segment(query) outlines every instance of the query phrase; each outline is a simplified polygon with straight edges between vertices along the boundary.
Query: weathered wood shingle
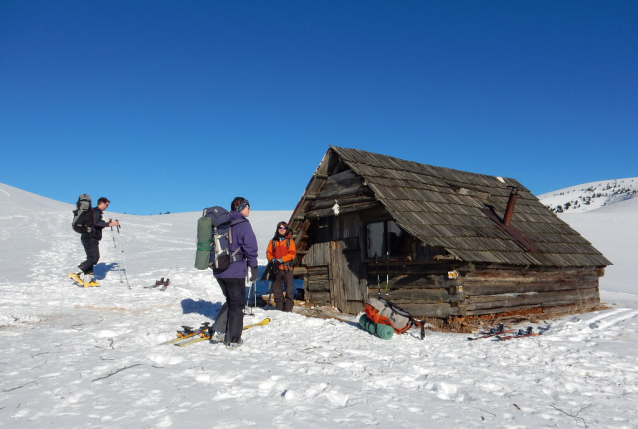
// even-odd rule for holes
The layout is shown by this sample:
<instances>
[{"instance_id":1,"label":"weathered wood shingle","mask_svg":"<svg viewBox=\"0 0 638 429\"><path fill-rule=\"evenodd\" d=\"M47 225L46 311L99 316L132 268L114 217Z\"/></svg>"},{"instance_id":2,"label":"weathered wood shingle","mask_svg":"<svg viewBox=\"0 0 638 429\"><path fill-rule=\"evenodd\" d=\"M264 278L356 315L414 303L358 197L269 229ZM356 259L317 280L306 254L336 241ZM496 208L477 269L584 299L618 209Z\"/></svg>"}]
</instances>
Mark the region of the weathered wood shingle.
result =
<instances>
[{"instance_id":1,"label":"weathered wood shingle","mask_svg":"<svg viewBox=\"0 0 638 429\"><path fill-rule=\"evenodd\" d=\"M466 172L443 167L437 167L368 152L331 146L343 161L360 177L395 220L400 227L429 246L441 246L449 253L464 261L506 264L567 267L604 266L612 264L585 239L548 209L527 189L516 180ZM517 241L498 227L481 209L491 206L498 216L503 217L510 191L509 186L518 187L518 198L511 224L520 231L541 250L533 252L525 251Z\"/></svg>"}]
</instances>

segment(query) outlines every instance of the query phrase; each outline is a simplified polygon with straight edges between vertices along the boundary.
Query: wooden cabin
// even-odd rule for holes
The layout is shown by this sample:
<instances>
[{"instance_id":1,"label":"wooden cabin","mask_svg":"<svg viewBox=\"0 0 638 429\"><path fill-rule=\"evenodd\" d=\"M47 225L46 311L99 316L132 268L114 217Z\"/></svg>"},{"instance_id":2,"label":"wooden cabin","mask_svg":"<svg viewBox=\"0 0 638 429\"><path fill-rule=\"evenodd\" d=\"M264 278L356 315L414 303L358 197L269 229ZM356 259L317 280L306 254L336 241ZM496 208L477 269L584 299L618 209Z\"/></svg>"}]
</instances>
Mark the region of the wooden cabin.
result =
<instances>
[{"instance_id":1,"label":"wooden cabin","mask_svg":"<svg viewBox=\"0 0 638 429\"><path fill-rule=\"evenodd\" d=\"M514 179L489 176L422 164L364 151L330 146L295 209L290 221L298 251L295 276L304 279L304 296L314 304L333 306L346 313L355 314L361 311L367 298L380 296L389 299L415 316L441 318L486 314L540 307L545 309L560 306L592 306L599 303L599 279L610 262L583 237L548 209L528 190Z\"/></svg>"}]
</instances>

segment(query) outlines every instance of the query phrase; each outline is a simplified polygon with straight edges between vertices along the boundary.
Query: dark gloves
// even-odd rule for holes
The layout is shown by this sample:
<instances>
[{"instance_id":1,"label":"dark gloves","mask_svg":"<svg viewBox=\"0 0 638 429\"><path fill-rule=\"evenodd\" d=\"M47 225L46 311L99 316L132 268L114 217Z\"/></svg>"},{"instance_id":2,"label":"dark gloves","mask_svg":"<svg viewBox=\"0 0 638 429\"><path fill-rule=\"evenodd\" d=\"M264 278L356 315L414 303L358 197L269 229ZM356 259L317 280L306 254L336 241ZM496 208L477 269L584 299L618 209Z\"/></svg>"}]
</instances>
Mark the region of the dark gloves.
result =
<instances>
[{"instance_id":1,"label":"dark gloves","mask_svg":"<svg viewBox=\"0 0 638 429\"><path fill-rule=\"evenodd\" d=\"M275 259L272 260L271 270L272 274L277 275L279 274L281 269L279 260Z\"/></svg>"},{"instance_id":2,"label":"dark gloves","mask_svg":"<svg viewBox=\"0 0 638 429\"><path fill-rule=\"evenodd\" d=\"M251 276L249 281L252 282L256 281L258 276L258 267L250 267Z\"/></svg>"}]
</instances>

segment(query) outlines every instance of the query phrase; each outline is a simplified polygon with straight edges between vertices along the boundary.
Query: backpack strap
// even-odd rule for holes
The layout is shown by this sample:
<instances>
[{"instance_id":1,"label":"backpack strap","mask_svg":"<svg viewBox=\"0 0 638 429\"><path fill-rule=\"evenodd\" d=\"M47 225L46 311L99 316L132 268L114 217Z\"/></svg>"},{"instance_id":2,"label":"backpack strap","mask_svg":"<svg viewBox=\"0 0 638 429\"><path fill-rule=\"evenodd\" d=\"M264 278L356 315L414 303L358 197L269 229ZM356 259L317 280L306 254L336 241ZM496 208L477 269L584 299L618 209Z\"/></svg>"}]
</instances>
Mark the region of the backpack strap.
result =
<instances>
[{"instance_id":1,"label":"backpack strap","mask_svg":"<svg viewBox=\"0 0 638 429\"><path fill-rule=\"evenodd\" d=\"M86 224L85 226L88 234L92 234L92 233L95 228L95 215L94 208L90 208L87 212L87 215L85 219ZM89 214L88 212L90 212L90 216L89 218Z\"/></svg>"},{"instance_id":2,"label":"backpack strap","mask_svg":"<svg viewBox=\"0 0 638 429\"><path fill-rule=\"evenodd\" d=\"M243 218L239 218L241 219L236 219L231 221L230 224L229 231L228 229L228 234L229 244L233 242L232 235L232 227L238 224L243 222L247 222L247 219Z\"/></svg>"},{"instance_id":3,"label":"backpack strap","mask_svg":"<svg viewBox=\"0 0 638 429\"><path fill-rule=\"evenodd\" d=\"M292 270L293 266L295 262L296 257L295 255L295 259L292 260L285 263L284 265L290 269ZM289 236L287 236L285 242L286 240L286 246L288 250L290 247L290 243L291 237Z\"/></svg>"},{"instance_id":4,"label":"backpack strap","mask_svg":"<svg viewBox=\"0 0 638 429\"><path fill-rule=\"evenodd\" d=\"M238 224L243 222L247 222L248 220L244 218L240 218L238 219L232 220L229 228L228 233L229 246L233 242L232 237L232 227ZM239 253L242 248L240 245L236 250L229 255L230 257L231 263L241 261L244 257L243 253Z\"/></svg>"},{"instance_id":5,"label":"backpack strap","mask_svg":"<svg viewBox=\"0 0 638 429\"><path fill-rule=\"evenodd\" d=\"M243 259L244 259L243 253L239 255L239 251L242 249L240 245L235 251L230 254L230 257L231 263L240 261Z\"/></svg>"},{"instance_id":6,"label":"backpack strap","mask_svg":"<svg viewBox=\"0 0 638 429\"><path fill-rule=\"evenodd\" d=\"M273 253L275 252L276 242L276 237L271 240L272 245L272 249L271 249ZM287 236L285 242L286 240L286 246L288 250L290 247L290 240L291 240L290 236Z\"/></svg>"}]
</instances>

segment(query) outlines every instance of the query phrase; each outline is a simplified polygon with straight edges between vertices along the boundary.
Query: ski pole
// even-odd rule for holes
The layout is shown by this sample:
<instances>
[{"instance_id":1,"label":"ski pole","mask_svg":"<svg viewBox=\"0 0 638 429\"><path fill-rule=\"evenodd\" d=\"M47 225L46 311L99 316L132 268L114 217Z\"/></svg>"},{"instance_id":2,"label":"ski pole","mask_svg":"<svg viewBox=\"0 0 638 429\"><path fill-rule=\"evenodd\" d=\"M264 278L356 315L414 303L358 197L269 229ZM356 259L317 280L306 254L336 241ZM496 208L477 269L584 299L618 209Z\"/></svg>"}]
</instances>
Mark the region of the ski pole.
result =
<instances>
[{"instance_id":1,"label":"ski pole","mask_svg":"<svg viewBox=\"0 0 638 429\"><path fill-rule=\"evenodd\" d=\"M272 295L272 283L274 283L270 280L269 280L269 290L268 299L266 305L269 306L270 306L270 302ZM266 274L268 274L268 278L270 279L270 278L270 274L272 273L273 266L272 268L273 263L269 261L266 268Z\"/></svg>"},{"instance_id":2,"label":"ski pole","mask_svg":"<svg viewBox=\"0 0 638 429\"><path fill-rule=\"evenodd\" d=\"M253 308L256 308L257 307L256 290L256 281L253 282L254 288L254 304Z\"/></svg>"},{"instance_id":3,"label":"ski pole","mask_svg":"<svg viewBox=\"0 0 638 429\"><path fill-rule=\"evenodd\" d=\"M387 251L386 254L386 299L389 299L389 251Z\"/></svg>"},{"instance_id":4,"label":"ski pole","mask_svg":"<svg viewBox=\"0 0 638 429\"><path fill-rule=\"evenodd\" d=\"M121 266L120 265L118 261L118 269L120 280L121 285L123 282ZM112 225L110 228L111 229L111 233L114 245L114 248L117 248Z\"/></svg>"},{"instance_id":5,"label":"ski pole","mask_svg":"<svg viewBox=\"0 0 638 429\"><path fill-rule=\"evenodd\" d=\"M257 305L256 294L256 281L257 280L253 281L253 305L252 309L255 309ZM251 313L252 315L252 311L251 309Z\"/></svg>"},{"instance_id":6,"label":"ski pole","mask_svg":"<svg viewBox=\"0 0 638 429\"><path fill-rule=\"evenodd\" d=\"M254 316L253 310L251 306L250 308L250 292L252 288L252 284L251 286L250 284L248 292L248 296L246 298L246 302L244 311L244 315L247 315ZM246 308L248 308L250 309L250 313L248 313L246 312ZM253 284L255 283L253 282L252 282Z\"/></svg>"},{"instance_id":7,"label":"ski pole","mask_svg":"<svg viewBox=\"0 0 638 429\"><path fill-rule=\"evenodd\" d=\"M272 297L272 281L269 281L269 293L267 301L267 306L270 306L270 301Z\"/></svg>"},{"instance_id":8,"label":"ski pole","mask_svg":"<svg viewBox=\"0 0 638 429\"><path fill-rule=\"evenodd\" d=\"M120 232L121 226L118 221L117 230L121 248L122 258L124 266L124 273L129 290L130 289L131 289L128 279L127 274L127 268L124 253L123 244L123 240Z\"/></svg>"},{"instance_id":9,"label":"ski pole","mask_svg":"<svg viewBox=\"0 0 638 429\"><path fill-rule=\"evenodd\" d=\"M246 285L247 283L248 285L248 292L246 295L246 291L244 286L245 299L245 303L243 311L244 316L245 315L253 315L252 312L252 308L250 313L247 313L247 309L249 308L250 300L250 293L252 286L250 280L251 273L250 272L250 268L247 273L247 275L244 280Z\"/></svg>"},{"instance_id":10,"label":"ski pole","mask_svg":"<svg viewBox=\"0 0 638 429\"><path fill-rule=\"evenodd\" d=\"M374 257L376 266L377 276L378 296L379 299L381 297L380 286L380 281L379 264L379 260L378 255L375 251Z\"/></svg>"},{"instance_id":11,"label":"ski pole","mask_svg":"<svg viewBox=\"0 0 638 429\"><path fill-rule=\"evenodd\" d=\"M114 235L113 228L111 225L110 230L111 228L111 233L114 246L115 249L116 247L115 237Z\"/></svg>"}]
</instances>

